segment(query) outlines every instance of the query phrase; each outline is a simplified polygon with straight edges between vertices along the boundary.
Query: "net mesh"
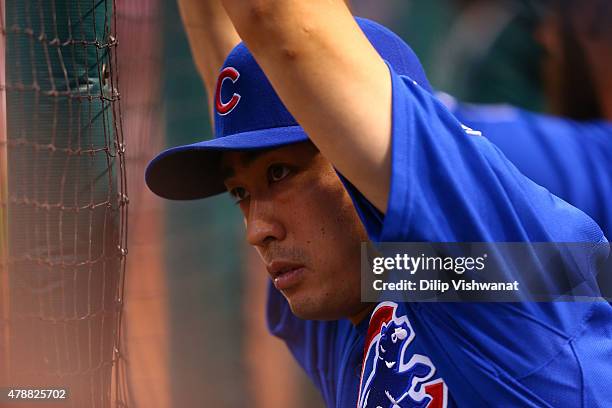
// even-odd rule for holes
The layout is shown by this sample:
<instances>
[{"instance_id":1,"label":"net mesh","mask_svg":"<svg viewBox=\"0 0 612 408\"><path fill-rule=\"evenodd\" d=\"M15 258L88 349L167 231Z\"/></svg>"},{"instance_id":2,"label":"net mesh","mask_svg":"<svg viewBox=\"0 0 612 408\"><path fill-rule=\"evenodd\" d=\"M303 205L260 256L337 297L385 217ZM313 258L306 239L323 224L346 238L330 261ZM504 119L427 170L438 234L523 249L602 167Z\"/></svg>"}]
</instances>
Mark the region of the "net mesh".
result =
<instances>
[{"instance_id":1,"label":"net mesh","mask_svg":"<svg viewBox=\"0 0 612 408\"><path fill-rule=\"evenodd\" d=\"M127 230L127 207L126 178L118 86L114 6L112 0L4 0L5 20L2 30L6 45L6 83L2 88L6 95L6 122L7 198L2 204L3 214L8 210L8 254L4 270L3 351L9 385L64 387L69 389L68 407L98 407L123 406L126 399L121 377L116 373L121 357L120 333Z\"/></svg>"}]
</instances>

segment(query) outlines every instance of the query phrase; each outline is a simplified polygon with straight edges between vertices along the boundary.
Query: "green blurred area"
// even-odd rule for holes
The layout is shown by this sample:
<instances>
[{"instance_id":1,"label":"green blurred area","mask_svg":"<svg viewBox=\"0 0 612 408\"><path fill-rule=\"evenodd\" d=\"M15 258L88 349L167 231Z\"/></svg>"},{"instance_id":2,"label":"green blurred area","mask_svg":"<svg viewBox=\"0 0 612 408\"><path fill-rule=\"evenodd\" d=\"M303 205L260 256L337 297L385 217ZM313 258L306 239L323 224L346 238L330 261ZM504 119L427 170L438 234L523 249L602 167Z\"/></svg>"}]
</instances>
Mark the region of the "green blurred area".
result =
<instances>
[{"instance_id":1,"label":"green blurred area","mask_svg":"<svg viewBox=\"0 0 612 408\"><path fill-rule=\"evenodd\" d=\"M185 202L166 201L165 241L162 246L166 251L165 258L170 297L171 371L172 406L217 406L230 407L249 406L245 393L236 391L246 389L245 367L242 352L243 341L242 312L242 267L243 263L242 222L239 213L225 195L208 199ZM175 1L166 1L164 5L164 86L163 90L167 147L194 142L212 136L204 87L194 65Z\"/></svg>"},{"instance_id":2,"label":"green blurred area","mask_svg":"<svg viewBox=\"0 0 612 408\"><path fill-rule=\"evenodd\" d=\"M386 25L406 40L421 60L432 86L438 90L449 93L464 102L483 103L506 103L534 111L543 111L545 107L540 68L543 51L533 38L539 19L534 7L539 2L530 0L408 0L384 2L386 8L375 16L378 21ZM368 0L354 0L355 12L368 11Z\"/></svg>"}]
</instances>

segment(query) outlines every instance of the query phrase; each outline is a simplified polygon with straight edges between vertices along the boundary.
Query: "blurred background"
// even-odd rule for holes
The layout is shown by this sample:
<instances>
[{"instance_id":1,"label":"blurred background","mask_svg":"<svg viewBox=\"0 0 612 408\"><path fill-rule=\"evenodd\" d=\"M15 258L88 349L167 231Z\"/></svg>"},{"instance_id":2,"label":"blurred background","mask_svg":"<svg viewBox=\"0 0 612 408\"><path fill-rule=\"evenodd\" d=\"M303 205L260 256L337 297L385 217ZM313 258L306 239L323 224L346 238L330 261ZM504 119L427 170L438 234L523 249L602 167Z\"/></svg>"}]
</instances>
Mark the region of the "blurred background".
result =
<instances>
[{"instance_id":1,"label":"blurred background","mask_svg":"<svg viewBox=\"0 0 612 408\"><path fill-rule=\"evenodd\" d=\"M169 202L154 196L144 185L144 169L149 160L161 149L212 137L204 88L194 65L175 1L149 0L117 0L114 4L116 23L112 31L117 40L115 71L121 96L120 122L125 141L125 166L129 199L129 228L123 296L118 298L123 311L119 359L124 363L117 372L129 392L122 395L122 403L131 407L291 407L312 408L322 406L322 400L282 344L267 333L264 318L266 275L256 255L244 242L241 215L226 196L192 202ZM543 52L534 35L540 17L533 1L507 0L394 0L380 1L352 0L353 11L357 15L370 18L390 27L410 44L420 58L433 86L464 101L490 103L506 103L536 111L547 110L541 78L541 60ZM39 2L23 1L33 5Z\"/></svg>"}]
</instances>

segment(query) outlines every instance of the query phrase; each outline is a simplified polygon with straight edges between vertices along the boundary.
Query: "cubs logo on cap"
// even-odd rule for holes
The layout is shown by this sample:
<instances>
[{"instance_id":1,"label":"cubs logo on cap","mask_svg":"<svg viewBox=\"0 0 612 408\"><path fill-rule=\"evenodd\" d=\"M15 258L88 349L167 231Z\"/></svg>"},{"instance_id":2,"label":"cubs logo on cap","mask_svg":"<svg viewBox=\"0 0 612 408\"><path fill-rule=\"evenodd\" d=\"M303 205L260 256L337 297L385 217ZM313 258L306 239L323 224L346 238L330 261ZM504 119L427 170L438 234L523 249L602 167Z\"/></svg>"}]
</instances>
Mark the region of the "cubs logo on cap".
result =
<instances>
[{"instance_id":1,"label":"cubs logo on cap","mask_svg":"<svg viewBox=\"0 0 612 408\"><path fill-rule=\"evenodd\" d=\"M237 106L241 99L241 95L237 93L233 93L229 101L224 103L221 97L221 90L226 80L236 83L240 76L238 70L233 67L225 67L221 72L218 78L217 83L215 95L215 105L218 115L227 115Z\"/></svg>"}]
</instances>

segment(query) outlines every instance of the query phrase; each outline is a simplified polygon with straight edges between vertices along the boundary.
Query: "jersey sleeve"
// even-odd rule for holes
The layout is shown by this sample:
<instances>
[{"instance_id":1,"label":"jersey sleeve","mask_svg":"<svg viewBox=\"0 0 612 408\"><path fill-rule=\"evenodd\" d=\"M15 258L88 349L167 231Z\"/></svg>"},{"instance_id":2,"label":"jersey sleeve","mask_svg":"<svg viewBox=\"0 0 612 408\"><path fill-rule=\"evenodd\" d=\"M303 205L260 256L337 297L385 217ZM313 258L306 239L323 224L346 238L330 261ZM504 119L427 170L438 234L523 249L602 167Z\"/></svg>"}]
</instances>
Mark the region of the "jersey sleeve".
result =
<instances>
[{"instance_id":1,"label":"jersey sleeve","mask_svg":"<svg viewBox=\"0 0 612 408\"><path fill-rule=\"evenodd\" d=\"M371 240L382 242L580 242L593 243L606 242L598 225L585 214L527 178L491 143L477 131L466 128L438 101L408 78L397 75L390 69L393 87L392 166L388 204L379 229L369 228ZM585 395L592 391L580 378L592 380L603 372L612 373L611 363L591 364L598 359L612 361L612 347L599 347L596 357L577 351L611 341L609 330L600 330L602 321L612 322L612 313L608 303L405 303L418 340L438 368L455 400L468 407L476 401L495 406L555 406L556 397L570 405L581 405ZM349 186L348 190L361 216L372 211L362 194ZM589 265L597 260L587 259Z\"/></svg>"},{"instance_id":2,"label":"jersey sleeve","mask_svg":"<svg viewBox=\"0 0 612 408\"><path fill-rule=\"evenodd\" d=\"M454 104L452 113L468 126L478 129L489 140L526 176L559 197L585 212L597 222L609 239L612 232L612 208L609 204L612 199L612 124L600 121L579 122L563 118L533 113L503 105L493 105Z\"/></svg>"},{"instance_id":3,"label":"jersey sleeve","mask_svg":"<svg viewBox=\"0 0 612 408\"><path fill-rule=\"evenodd\" d=\"M379 241L496 242L599 242L604 236L598 225L581 211L555 196L523 175L500 151L477 130L466 128L436 99L407 78L396 74L391 69L393 86L392 171L388 204Z\"/></svg>"},{"instance_id":4,"label":"jersey sleeve","mask_svg":"<svg viewBox=\"0 0 612 408\"><path fill-rule=\"evenodd\" d=\"M325 393L323 379L318 375L317 366L318 354L332 351L326 349L330 344L317 344L320 331L331 331L321 326L315 321L310 321L297 318L291 311L289 306L286 300L278 290L270 283L268 285L268 295L266 307L266 319L270 333L282 340L287 346L290 352L318 389ZM319 349L320 345L324 349Z\"/></svg>"},{"instance_id":5,"label":"jersey sleeve","mask_svg":"<svg viewBox=\"0 0 612 408\"><path fill-rule=\"evenodd\" d=\"M342 392L342 388L348 386L340 380L345 363L347 343L355 340L355 332L348 320L321 321L300 319L293 314L285 298L270 282L268 288L268 298L266 308L266 315L269 332L284 341L293 356L320 392L327 406L336 406L339 394L346 395L350 392Z\"/></svg>"}]
</instances>

